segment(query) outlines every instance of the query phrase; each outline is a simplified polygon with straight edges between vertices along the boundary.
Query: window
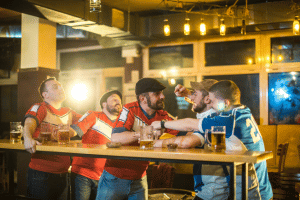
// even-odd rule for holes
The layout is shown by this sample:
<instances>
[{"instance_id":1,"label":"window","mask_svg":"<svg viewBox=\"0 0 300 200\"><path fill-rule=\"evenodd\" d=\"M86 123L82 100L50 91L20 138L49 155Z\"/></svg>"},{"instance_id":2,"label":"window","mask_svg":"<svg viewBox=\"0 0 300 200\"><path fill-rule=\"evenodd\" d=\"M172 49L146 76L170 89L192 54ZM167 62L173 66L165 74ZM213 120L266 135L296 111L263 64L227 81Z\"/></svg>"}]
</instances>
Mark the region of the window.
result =
<instances>
[{"instance_id":1,"label":"window","mask_svg":"<svg viewBox=\"0 0 300 200\"><path fill-rule=\"evenodd\" d=\"M221 42L205 43L205 66L208 67L216 66L233 65L238 65L255 64L255 39L250 39L252 40L243 40L235 41Z\"/></svg>"},{"instance_id":2,"label":"window","mask_svg":"<svg viewBox=\"0 0 300 200\"><path fill-rule=\"evenodd\" d=\"M299 124L300 122L300 81L299 83L300 77L300 72L286 72L282 73L269 73L269 91L268 95L269 99L268 98L269 106L269 124Z\"/></svg>"},{"instance_id":3,"label":"window","mask_svg":"<svg viewBox=\"0 0 300 200\"><path fill-rule=\"evenodd\" d=\"M271 38L271 49L272 59L272 63L283 63L296 62L300 62L300 37L296 36L292 36L294 37L281 37Z\"/></svg>"},{"instance_id":4,"label":"window","mask_svg":"<svg viewBox=\"0 0 300 200\"><path fill-rule=\"evenodd\" d=\"M193 66L193 44L189 44L185 45L181 45L162 47L151 47L149 50L149 68L150 70L157 69L161 69L166 70L172 68L192 68Z\"/></svg>"},{"instance_id":5,"label":"window","mask_svg":"<svg viewBox=\"0 0 300 200\"><path fill-rule=\"evenodd\" d=\"M251 111L258 125L260 123L260 119L259 121L260 116L259 103L260 105L259 94L259 74L244 74L242 75L231 75L211 76L205 76L202 78L206 79L227 80L231 80L235 82L239 88L241 92L241 104L245 105L250 108Z\"/></svg>"}]
</instances>

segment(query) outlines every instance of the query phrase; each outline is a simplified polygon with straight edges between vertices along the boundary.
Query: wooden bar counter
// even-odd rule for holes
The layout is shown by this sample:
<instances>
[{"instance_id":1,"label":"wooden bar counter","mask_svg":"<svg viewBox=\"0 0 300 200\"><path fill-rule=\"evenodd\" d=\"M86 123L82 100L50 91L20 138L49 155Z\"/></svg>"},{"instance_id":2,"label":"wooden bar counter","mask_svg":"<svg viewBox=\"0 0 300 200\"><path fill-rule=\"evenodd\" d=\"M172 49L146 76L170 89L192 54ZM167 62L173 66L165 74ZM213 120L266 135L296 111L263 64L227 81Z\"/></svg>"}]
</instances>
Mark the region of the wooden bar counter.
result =
<instances>
[{"instance_id":1,"label":"wooden bar counter","mask_svg":"<svg viewBox=\"0 0 300 200\"><path fill-rule=\"evenodd\" d=\"M143 160L169 162L199 163L208 164L225 164L230 166L230 174L232 178L230 180L230 190L231 200L236 198L236 165L242 165L243 172L242 176L243 184L243 199L248 199L248 184L247 186L248 178L248 163L258 163L273 157L273 153L271 152L248 151L244 152L234 151L217 152L201 149L177 149L174 151L170 151L166 148L155 148L152 150L140 150L138 146L124 146L117 148L108 148L104 145L83 144L78 141L73 141L69 144L65 145L60 145L56 143L51 143L44 145L39 145L36 147L37 153L52 154L89 157L110 158L120 159ZM7 140L0 140L0 149L16 151L25 151L24 144L12 144Z\"/></svg>"}]
</instances>

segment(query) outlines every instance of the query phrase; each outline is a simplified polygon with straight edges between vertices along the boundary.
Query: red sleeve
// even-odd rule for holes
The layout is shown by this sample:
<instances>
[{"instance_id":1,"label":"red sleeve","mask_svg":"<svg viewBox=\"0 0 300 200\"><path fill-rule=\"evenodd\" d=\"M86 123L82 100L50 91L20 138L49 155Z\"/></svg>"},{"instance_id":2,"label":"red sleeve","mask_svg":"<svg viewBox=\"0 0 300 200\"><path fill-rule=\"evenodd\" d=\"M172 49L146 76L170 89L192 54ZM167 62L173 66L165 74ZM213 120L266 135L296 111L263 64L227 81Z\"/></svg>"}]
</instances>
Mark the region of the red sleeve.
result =
<instances>
[{"instance_id":1,"label":"red sleeve","mask_svg":"<svg viewBox=\"0 0 300 200\"><path fill-rule=\"evenodd\" d=\"M92 127L96 122L96 117L94 112L93 111L89 111L83 115L76 124L81 130L84 133L86 133L88 129Z\"/></svg>"},{"instance_id":2,"label":"red sleeve","mask_svg":"<svg viewBox=\"0 0 300 200\"><path fill-rule=\"evenodd\" d=\"M34 118L37 122L37 126L38 125L43 121L47 114L47 110L46 106L44 106L40 104L35 104L26 112L25 119L28 117Z\"/></svg>"},{"instance_id":3,"label":"red sleeve","mask_svg":"<svg viewBox=\"0 0 300 200\"><path fill-rule=\"evenodd\" d=\"M72 124L76 124L82 116L82 115L79 114L72 110Z\"/></svg>"}]
</instances>

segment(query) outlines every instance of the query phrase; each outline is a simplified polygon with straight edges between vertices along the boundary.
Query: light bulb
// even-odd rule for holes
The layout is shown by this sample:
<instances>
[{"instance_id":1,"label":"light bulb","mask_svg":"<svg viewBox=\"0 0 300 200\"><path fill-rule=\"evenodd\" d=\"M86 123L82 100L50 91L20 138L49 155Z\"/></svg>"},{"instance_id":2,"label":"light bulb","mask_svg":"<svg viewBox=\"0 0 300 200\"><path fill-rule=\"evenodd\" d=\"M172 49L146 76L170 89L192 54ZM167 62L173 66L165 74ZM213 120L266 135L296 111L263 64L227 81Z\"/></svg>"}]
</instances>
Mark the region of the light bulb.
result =
<instances>
[{"instance_id":1,"label":"light bulb","mask_svg":"<svg viewBox=\"0 0 300 200\"><path fill-rule=\"evenodd\" d=\"M168 19L165 19L164 22L164 35L166 36L170 36L170 27L168 23Z\"/></svg>"},{"instance_id":2,"label":"light bulb","mask_svg":"<svg viewBox=\"0 0 300 200\"><path fill-rule=\"evenodd\" d=\"M200 27L200 35L206 35L206 26L204 22L201 22Z\"/></svg>"},{"instance_id":3,"label":"light bulb","mask_svg":"<svg viewBox=\"0 0 300 200\"><path fill-rule=\"evenodd\" d=\"M191 19L187 18L185 19L184 30L184 35L190 35L190 27L189 20Z\"/></svg>"},{"instance_id":4,"label":"light bulb","mask_svg":"<svg viewBox=\"0 0 300 200\"><path fill-rule=\"evenodd\" d=\"M226 34L226 25L224 23L224 19L221 19L220 30L220 35L223 36Z\"/></svg>"},{"instance_id":5,"label":"light bulb","mask_svg":"<svg viewBox=\"0 0 300 200\"><path fill-rule=\"evenodd\" d=\"M295 19L293 23L293 34L295 35L299 35L299 23L298 16L295 16Z\"/></svg>"}]
</instances>

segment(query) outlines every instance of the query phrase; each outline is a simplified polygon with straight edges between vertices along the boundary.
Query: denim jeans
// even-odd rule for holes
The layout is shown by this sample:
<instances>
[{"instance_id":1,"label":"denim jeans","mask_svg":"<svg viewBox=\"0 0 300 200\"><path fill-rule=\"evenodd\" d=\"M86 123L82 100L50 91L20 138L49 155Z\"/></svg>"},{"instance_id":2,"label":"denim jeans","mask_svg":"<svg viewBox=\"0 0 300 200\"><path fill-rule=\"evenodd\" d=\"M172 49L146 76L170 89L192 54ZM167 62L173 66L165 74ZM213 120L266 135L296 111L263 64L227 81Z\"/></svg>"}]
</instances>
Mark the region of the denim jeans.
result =
<instances>
[{"instance_id":1,"label":"denim jeans","mask_svg":"<svg viewBox=\"0 0 300 200\"><path fill-rule=\"evenodd\" d=\"M133 200L147 200L148 198L148 191L147 178L146 176L138 180L131 180L121 179L114 176L104 170L100 178L98 186L98 190L96 199L99 200L126 200L124 199Z\"/></svg>"},{"instance_id":2,"label":"denim jeans","mask_svg":"<svg viewBox=\"0 0 300 200\"><path fill-rule=\"evenodd\" d=\"M68 191L68 183L67 174L56 174L39 171L28 168L27 177L27 196L43 200L59 200L57 199L63 200L67 199Z\"/></svg>"},{"instance_id":3,"label":"denim jeans","mask_svg":"<svg viewBox=\"0 0 300 200\"><path fill-rule=\"evenodd\" d=\"M72 173L71 176L71 190L72 200L95 200L96 197L98 184L99 180L94 180L78 174L74 173Z\"/></svg>"}]
</instances>

